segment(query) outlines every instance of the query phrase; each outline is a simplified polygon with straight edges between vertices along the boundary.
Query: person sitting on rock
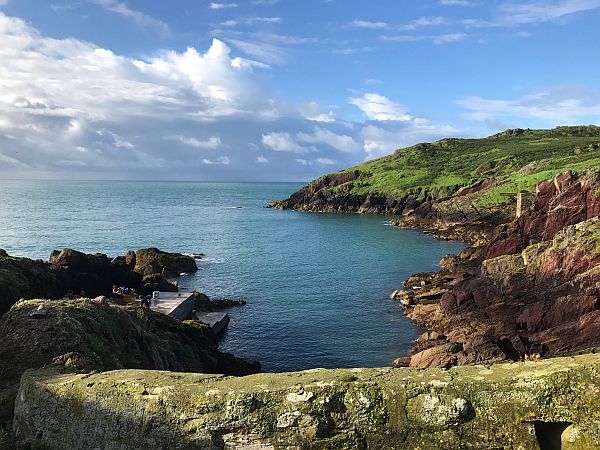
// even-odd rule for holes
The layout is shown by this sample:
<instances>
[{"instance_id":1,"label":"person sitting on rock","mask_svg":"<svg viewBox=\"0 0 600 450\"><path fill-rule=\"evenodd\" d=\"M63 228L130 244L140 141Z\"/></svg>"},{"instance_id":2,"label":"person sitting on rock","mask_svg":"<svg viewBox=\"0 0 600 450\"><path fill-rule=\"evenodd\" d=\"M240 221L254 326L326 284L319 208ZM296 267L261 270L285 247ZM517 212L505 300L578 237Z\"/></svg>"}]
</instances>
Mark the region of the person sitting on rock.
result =
<instances>
[{"instance_id":1,"label":"person sitting on rock","mask_svg":"<svg viewBox=\"0 0 600 450\"><path fill-rule=\"evenodd\" d=\"M120 300L122 298L122 294L119 288L115 285L114 284L112 292L113 298Z\"/></svg>"}]
</instances>

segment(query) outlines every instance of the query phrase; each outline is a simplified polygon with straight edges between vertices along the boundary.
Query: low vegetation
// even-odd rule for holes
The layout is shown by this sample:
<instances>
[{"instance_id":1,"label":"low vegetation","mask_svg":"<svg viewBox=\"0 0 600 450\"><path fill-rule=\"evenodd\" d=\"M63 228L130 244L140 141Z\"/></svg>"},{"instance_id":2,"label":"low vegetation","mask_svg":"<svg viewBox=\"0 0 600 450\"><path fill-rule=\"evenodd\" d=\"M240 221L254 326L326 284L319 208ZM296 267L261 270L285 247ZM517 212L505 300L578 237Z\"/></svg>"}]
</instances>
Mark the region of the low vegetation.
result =
<instances>
[{"instance_id":1,"label":"low vegetation","mask_svg":"<svg viewBox=\"0 0 600 450\"><path fill-rule=\"evenodd\" d=\"M362 174L358 180L335 186L334 190L345 190L358 195L376 193L391 197L418 196L426 193L437 199L449 196L462 187L484 180L492 180L496 185L481 192L477 201L484 206L494 206L510 200L520 190L533 190L537 183L569 170L577 171L600 166L600 126L580 126L575 127L560 127L550 130L510 130L482 139L444 139L434 143L425 143L398 150L391 155L361 164L340 173L359 170Z\"/></svg>"}]
</instances>

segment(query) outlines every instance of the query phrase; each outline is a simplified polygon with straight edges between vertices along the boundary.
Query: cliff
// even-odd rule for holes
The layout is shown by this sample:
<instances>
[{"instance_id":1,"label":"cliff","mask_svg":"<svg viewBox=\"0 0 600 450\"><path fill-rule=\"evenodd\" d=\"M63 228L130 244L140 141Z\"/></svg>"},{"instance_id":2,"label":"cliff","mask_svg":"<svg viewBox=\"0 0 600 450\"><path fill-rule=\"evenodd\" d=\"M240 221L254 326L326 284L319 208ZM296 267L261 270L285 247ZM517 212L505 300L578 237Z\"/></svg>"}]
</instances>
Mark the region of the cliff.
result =
<instances>
[{"instance_id":1,"label":"cliff","mask_svg":"<svg viewBox=\"0 0 600 450\"><path fill-rule=\"evenodd\" d=\"M566 173L539 184L530 209L522 211L518 218L493 230L489 241L470 248L458 255L443 259L441 272L414 276L405 283L409 290L406 295L411 296L412 287L417 287L413 297L414 307L407 308L407 315L428 329L416 343L410 361L403 361L415 367L446 367L458 364L486 363L563 355L594 351L600 344L600 196L600 171L592 170L581 174Z\"/></svg>"},{"instance_id":2,"label":"cliff","mask_svg":"<svg viewBox=\"0 0 600 450\"><path fill-rule=\"evenodd\" d=\"M37 445L50 449L207 449L416 449L596 449L600 447L600 355L586 355L535 362L491 366L468 366L449 370L379 369L316 370L285 374L261 374L238 378L220 376L131 370L86 374L65 374L55 369L27 372L23 375L15 410L14 429L18 437L32 446Z\"/></svg>"}]
</instances>

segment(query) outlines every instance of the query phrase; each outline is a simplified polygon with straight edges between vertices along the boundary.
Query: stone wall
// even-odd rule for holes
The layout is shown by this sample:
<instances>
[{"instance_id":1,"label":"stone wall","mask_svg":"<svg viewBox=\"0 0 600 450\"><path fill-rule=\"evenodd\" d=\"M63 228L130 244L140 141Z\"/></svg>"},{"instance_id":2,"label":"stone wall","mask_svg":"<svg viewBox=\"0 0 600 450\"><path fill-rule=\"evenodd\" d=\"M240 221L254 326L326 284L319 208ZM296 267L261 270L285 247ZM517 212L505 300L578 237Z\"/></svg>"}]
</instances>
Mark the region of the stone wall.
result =
<instances>
[{"instance_id":1,"label":"stone wall","mask_svg":"<svg viewBox=\"0 0 600 450\"><path fill-rule=\"evenodd\" d=\"M210 375L131 370L86 374L62 374L55 369L25 372L15 407L14 429L19 440L51 448L90 449L94 448L113 449L339 449L343 448L404 449L512 448L517 449L600 449L600 355L590 355L493 366L468 366L449 369L365 369L319 370L282 374L261 374L240 378Z\"/></svg>"}]
</instances>

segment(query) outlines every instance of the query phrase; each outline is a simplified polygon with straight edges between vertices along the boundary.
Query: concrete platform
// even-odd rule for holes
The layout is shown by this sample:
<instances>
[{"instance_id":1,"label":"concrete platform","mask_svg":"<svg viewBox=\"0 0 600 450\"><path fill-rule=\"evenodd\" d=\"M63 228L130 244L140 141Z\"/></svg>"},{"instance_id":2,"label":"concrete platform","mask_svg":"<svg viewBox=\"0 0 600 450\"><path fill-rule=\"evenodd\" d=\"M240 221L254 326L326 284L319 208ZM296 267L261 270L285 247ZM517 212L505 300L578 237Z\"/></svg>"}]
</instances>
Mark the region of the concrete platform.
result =
<instances>
[{"instance_id":1,"label":"concrete platform","mask_svg":"<svg viewBox=\"0 0 600 450\"><path fill-rule=\"evenodd\" d=\"M212 312L197 312L196 315L199 321L208 325L214 334L218 335L222 333L228 324L230 320L228 313Z\"/></svg>"},{"instance_id":2,"label":"concrete platform","mask_svg":"<svg viewBox=\"0 0 600 450\"><path fill-rule=\"evenodd\" d=\"M159 298L151 300L151 310L173 317L178 320L187 320L195 307L195 298L193 292L159 292ZM228 313L212 312L196 312L197 320L208 325L215 335L221 334L228 324L230 320Z\"/></svg>"},{"instance_id":3,"label":"concrete platform","mask_svg":"<svg viewBox=\"0 0 600 450\"><path fill-rule=\"evenodd\" d=\"M151 299L151 309L154 311L159 312L179 320L185 320L187 318L194 308L194 294L191 292L159 292L159 299Z\"/></svg>"}]
</instances>

